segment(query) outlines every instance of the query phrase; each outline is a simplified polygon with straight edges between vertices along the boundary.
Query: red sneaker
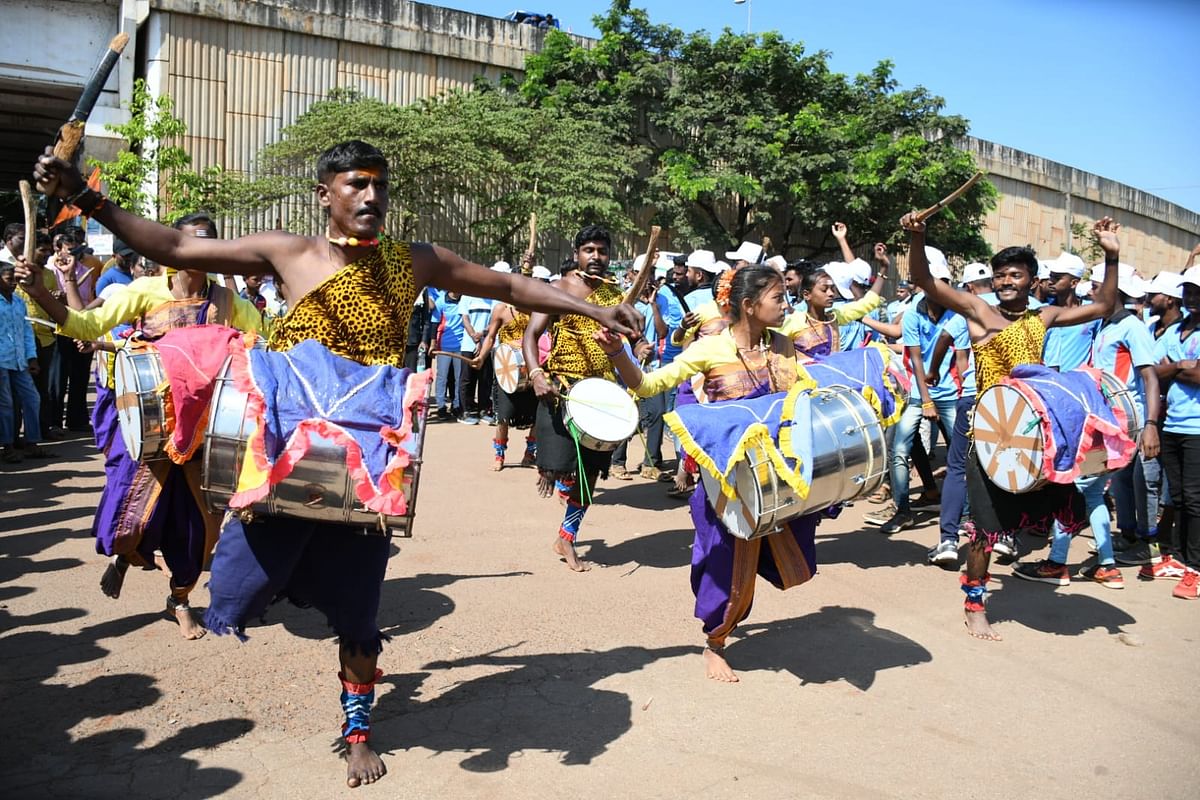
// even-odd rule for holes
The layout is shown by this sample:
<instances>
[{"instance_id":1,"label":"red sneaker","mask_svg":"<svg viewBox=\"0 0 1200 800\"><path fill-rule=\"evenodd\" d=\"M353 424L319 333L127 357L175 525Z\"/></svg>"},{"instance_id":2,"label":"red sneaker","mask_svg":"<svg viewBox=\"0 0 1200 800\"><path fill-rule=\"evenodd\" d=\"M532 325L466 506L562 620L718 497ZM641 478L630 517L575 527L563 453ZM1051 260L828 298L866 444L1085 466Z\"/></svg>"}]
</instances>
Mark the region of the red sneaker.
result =
<instances>
[{"instance_id":1,"label":"red sneaker","mask_svg":"<svg viewBox=\"0 0 1200 800\"><path fill-rule=\"evenodd\" d=\"M1142 580L1166 579L1173 580L1180 580L1187 573L1187 568L1180 562L1169 555L1164 555L1158 563L1150 563L1143 566L1139 569L1138 578Z\"/></svg>"},{"instance_id":2,"label":"red sneaker","mask_svg":"<svg viewBox=\"0 0 1200 800\"><path fill-rule=\"evenodd\" d=\"M1101 565L1094 565L1081 571L1080 576L1085 579L1094 581L1108 588L1115 589L1124 589L1124 584L1123 577L1120 571L1114 567Z\"/></svg>"},{"instance_id":3,"label":"red sneaker","mask_svg":"<svg viewBox=\"0 0 1200 800\"><path fill-rule=\"evenodd\" d=\"M1173 592L1173 596L1183 599L1197 599L1200 592L1200 573L1192 569L1188 569L1185 575L1181 578L1179 583L1175 588Z\"/></svg>"}]
</instances>

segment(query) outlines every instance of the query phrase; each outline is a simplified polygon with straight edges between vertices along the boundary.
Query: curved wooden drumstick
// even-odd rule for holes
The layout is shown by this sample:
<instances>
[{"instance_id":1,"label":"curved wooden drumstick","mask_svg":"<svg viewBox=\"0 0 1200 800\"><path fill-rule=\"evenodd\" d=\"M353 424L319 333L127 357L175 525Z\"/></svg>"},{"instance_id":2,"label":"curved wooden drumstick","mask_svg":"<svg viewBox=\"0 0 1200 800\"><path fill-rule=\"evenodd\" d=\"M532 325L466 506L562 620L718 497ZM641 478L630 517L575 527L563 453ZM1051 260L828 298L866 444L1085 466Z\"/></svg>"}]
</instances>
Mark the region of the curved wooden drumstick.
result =
<instances>
[{"instance_id":1,"label":"curved wooden drumstick","mask_svg":"<svg viewBox=\"0 0 1200 800\"><path fill-rule=\"evenodd\" d=\"M631 305L638 299L645 288L654 272L654 266L657 256L657 242L662 229L656 225L650 228L649 239L642 268L633 284L625 294L622 303Z\"/></svg>"},{"instance_id":2,"label":"curved wooden drumstick","mask_svg":"<svg viewBox=\"0 0 1200 800\"><path fill-rule=\"evenodd\" d=\"M439 350L430 350L430 356L445 356L461 360L470 363L473 359L473 357L465 354Z\"/></svg>"},{"instance_id":3,"label":"curved wooden drumstick","mask_svg":"<svg viewBox=\"0 0 1200 800\"><path fill-rule=\"evenodd\" d=\"M923 221L940 211L943 208L959 198L984 176L983 171L978 171L969 179L957 189L934 205L919 212L915 215L916 221Z\"/></svg>"}]
</instances>

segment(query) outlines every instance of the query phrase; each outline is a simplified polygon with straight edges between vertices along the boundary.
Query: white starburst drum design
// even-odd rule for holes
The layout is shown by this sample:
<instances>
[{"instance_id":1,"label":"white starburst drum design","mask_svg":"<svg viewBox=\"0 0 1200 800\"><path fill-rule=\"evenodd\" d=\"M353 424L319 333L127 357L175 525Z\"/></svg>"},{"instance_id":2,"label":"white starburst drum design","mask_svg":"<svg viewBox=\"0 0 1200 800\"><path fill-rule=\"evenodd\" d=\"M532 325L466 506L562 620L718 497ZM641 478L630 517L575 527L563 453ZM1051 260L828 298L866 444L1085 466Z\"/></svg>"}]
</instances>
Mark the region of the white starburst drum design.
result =
<instances>
[{"instance_id":1,"label":"white starburst drum design","mask_svg":"<svg viewBox=\"0 0 1200 800\"><path fill-rule=\"evenodd\" d=\"M600 378L586 378L573 385L566 394L562 404L563 423L570 430L574 428L580 445L595 451L605 452L612 451L636 432L638 423L638 412L636 404L625 389L613 382Z\"/></svg>"},{"instance_id":2,"label":"white starburst drum design","mask_svg":"<svg viewBox=\"0 0 1200 800\"><path fill-rule=\"evenodd\" d=\"M495 347L492 355L495 378L500 389L510 395L529 388L529 381L523 354L519 346L507 343L498 343Z\"/></svg>"},{"instance_id":3,"label":"white starburst drum design","mask_svg":"<svg viewBox=\"0 0 1200 800\"><path fill-rule=\"evenodd\" d=\"M403 444L410 454L411 461L403 476L403 490L406 500L406 515L383 515L365 508L358 500L346 463L346 449L326 437L313 435L313 445L284 480L271 487L267 496L241 513L288 517L356 527L374 533L382 532L411 537L421 467L428 405L424 401L414 411L412 436ZM236 491L248 440L255 424L248 410L248 396L237 388L228 359L216 379L203 453L201 491L209 510L222 514Z\"/></svg>"},{"instance_id":4,"label":"white starburst drum design","mask_svg":"<svg viewBox=\"0 0 1200 800\"><path fill-rule=\"evenodd\" d=\"M979 396L974 410L973 435L977 455L984 473L998 488L1017 494L1033 491L1048 483L1043 468L1045 443L1040 412L1022 392L1010 385L999 384L986 390ZM1133 395L1122 382L1109 373L1101 373L1101 390L1113 411L1122 410L1126 421L1126 432L1133 441L1137 440L1144 425L1143 416ZM1081 478L1100 475L1109 471L1105 448L1098 442L1087 454L1079 466Z\"/></svg>"},{"instance_id":5,"label":"white starburst drum design","mask_svg":"<svg viewBox=\"0 0 1200 800\"><path fill-rule=\"evenodd\" d=\"M141 462L166 459L165 448L168 436L165 429L164 395L169 390L158 351L152 344L130 344L118 351L114 361L113 376L116 408L122 440L130 457Z\"/></svg>"},{"instance_id":6,"label":"white starburst drum design","mask_svg":"<svg viewBox=\"0 0 1200 800\"><path fill-rule=\"evenodd\" d=\"M877 490L887 474L887 451L882 425L873 408L860 394L845 386L833 386L813 391L811 407L812 437L810 489L807 498L802 498L780 478L774 465L760 446L748 449L744 460L735 466L731 482L737 495L733 500L724 495L717 480L705 470L700 470L708 501L731 535L748 541L779 531L791 519L863 497Z\"/></svg>"}]
</instances>

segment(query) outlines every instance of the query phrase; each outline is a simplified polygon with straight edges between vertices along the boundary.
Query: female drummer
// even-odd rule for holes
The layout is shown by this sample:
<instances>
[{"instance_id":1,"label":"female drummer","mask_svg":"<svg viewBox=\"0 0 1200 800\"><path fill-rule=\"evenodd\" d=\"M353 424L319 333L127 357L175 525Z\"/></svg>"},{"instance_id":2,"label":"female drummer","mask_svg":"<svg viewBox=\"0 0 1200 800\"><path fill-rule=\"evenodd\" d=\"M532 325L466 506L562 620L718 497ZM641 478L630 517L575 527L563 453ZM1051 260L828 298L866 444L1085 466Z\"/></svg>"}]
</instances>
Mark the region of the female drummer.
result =
<instances>
[{"instance_id":1,"label":"female drummer","mask_svg":"<svg viewBox=\"0 0 1200 800\"><path fill-rule=\"evenodd\" d=\"M155 551L160 551L170 574L170 591L166 605L186 639L199 639L206 631L192 615L187 599L215 545L221 518L209 512L200 495L200 463L195 457L180 465L171 461L141 462L131 457L116 430L116 407L107 404L97 407L95 425L98 435L107 430L106 481L93 523L97 552L112 558L101 580L102 591L111 598L119 597L125 574L131 564L148 569L156 568ZM139 339L154 341L171 330L201 324L219 324L261 334L262 316L253 304L211 281L205 271L169 271L163 276L138 278L95 309L83 311L66 307L43 290L36 298L58 324L58 334L82 340L95 340L122 323L133 323ZM216 239L216 225L204 214L194 214L180 219L174 226L186 235Z\"/></svg>"},{"instance_id":2,"label":"female drummer","mask_svg":"<svg viewBox=\"0 0 1200 800\"><path fill-rule=\"evenodd\" d=\"M774 267L748 266L724 274L718 284L717 299L731 325L722 332L696 340L669 364L644 375L626 353L619 339L606 331L596 336L625 383L641 397L650 397L677 386L700 372L704 377L702 392L709 402L754 397L787 391L802 375L790 337L769 329L780 327L787 310L783 280ZM691 497L690 509L696 532L693 547L691 582L696 599L695 614L701 621L708 641L704 654L708 678L731 683L738 680L723 654L727 637L748 614L753 598L756 572L782 590L809 581L816 569L814 535L820 512L789 521L787 531L748 541L732 536L709 505L702 482Z\"/></svg>"},{"instance_id":3,"label":"female drummer","mask_svg":"<svg viewBox=\"0 0 1200 800\"><path fill-rule=\"evenodd\" d=\"M523 467L534 466L536 457L536 435L532 428L536 418L538 400L530 386L510 394L500 387L498 380L493 379L493 406L496 416L497 430L493 443L495 453L492 471L501 471L504 466L510 428L527 430L524 454L521 461ZM487 330L476 355L470 363L474 369L479 369L490 354L494 343L498 339L500 343L519 349L530 315L509 304L504 304L494 310Z\"/></svg>"}]
</instances>

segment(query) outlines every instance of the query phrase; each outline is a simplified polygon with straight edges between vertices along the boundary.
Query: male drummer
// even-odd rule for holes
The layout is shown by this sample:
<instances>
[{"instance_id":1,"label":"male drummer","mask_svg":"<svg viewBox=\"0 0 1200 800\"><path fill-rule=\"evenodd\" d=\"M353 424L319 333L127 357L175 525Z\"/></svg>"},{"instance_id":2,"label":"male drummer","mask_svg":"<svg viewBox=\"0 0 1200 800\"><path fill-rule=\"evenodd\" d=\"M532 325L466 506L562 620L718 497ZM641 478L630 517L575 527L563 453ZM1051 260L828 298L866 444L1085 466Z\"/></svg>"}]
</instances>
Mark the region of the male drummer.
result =
<instances>
[{"instance_id":1,"label":"male drummer","mask_svg":"<svg viewBox=\"0 0 1200 800\"><path fill-rule=\"evenodd\" d=\"M585 572L591 567L577 555L575 544L583 518L587 511L598 477L608 475L612 453L597 451L577 443L564 423L562 396L576 383L586 378L599 377L614 381L615 374L609 358L593 336L604 327L596 322L596 315L576 312L554 317L545 313L533 313L523 336L522 347L526 364L538 364L538 338L550 327L552 344L544 367L535 367L529 371L529 377L539 404L535 428L538 445L536 459L539 472L539 492L544 498L556 491L565 505L565 514L552 548L574 572ZM616 307L622 301L622 292L607 276L611 255L611 235L600 225L587 225L574 238L575 261L556 284L561 292L588 305L604 308Z\"/></svg>"},{"instance_id":2,"label":"male drummer","mask_svg":"<svg viewBox=\"0 0 1200 800\"><path fill-rule=\"evenodd\" d=\"M976 295L957 291L931 274L925 254L924 224L911 213L901 218L901 226L910 232L910 278L933 301L964 316L975 356L977 388L979 396L1009 374L1015 366L1039 363L1046 329L1103 319L1112 313L1117 300L1118 225L1106 217L1095 224L1094 231L1105 253L1106 273L1093 304L1068 307L1045 306L1035 311L1029 308L1029 293L1039 267L1035 253L1027 247L1008 247L992 257L993 285L999 304L993 307ZM967 488L976 525L969 542L966 574L960 577L965 595L965 621L969 635L986 640L1000 640L1000 636L990 627L983 604L992 547L1000 535L1015 533L1019 528L1044 526L1056 518L1068 533L1076 533L1087 524L1081 498L1073 485L1051 484L1034 492L1015 495L1002 490L985 477L974 451L967 456Z\"/></svg>"},{"instance_id":3,"label":"male drummer","mask_svg":"<svg viewBox=\"0 0 1200 800\"><path fill-rule=\"evenodd\" d=\"M40 158L34 173L40 186L55 185L54 194L65 197L148 258L167 264L223 274L263 274L272 276L291 309L273 328L270 348L282 351L313 338L339 356L364 364L403 365L410 312L424 285L494 299L554 314L583 314L632 336L643 324L632 308L600 308L531 278L495 272L468 262L442 247L391 240L381 235L388 206L388 163L378 148L360 141L347 141L329 148L317 159L316 199L326 215L326 230L320 236L301 236L279 231L257 233L231 241L186 237L177 231L130 214L86 186L76 168L48 153ZM342 732L348 744L348 785L353 787L379 779L387 770L368 742L375 681L383 674L375 667L383 642L376 619L389 550L385 536L357 535L340 526L267 518L244 524L230 514L213 562L207 625L212 630L242 634L246 622L259 617L277 595L305 601L323 610L339 639L343 708L348 718Z\"/></svg>"}]
</instances>

